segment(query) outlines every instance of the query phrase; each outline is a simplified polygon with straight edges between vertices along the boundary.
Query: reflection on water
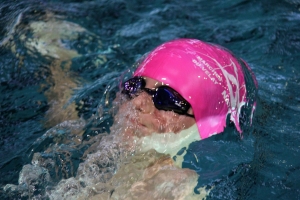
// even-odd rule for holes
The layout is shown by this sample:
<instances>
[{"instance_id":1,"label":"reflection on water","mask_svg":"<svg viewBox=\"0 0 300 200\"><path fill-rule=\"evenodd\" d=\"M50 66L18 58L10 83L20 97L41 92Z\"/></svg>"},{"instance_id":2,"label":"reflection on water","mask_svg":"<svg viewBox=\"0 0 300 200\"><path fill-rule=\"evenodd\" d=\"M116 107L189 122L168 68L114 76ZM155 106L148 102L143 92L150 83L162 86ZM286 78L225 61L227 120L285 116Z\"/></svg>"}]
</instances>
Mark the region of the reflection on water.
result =
<instances>
[{"instance_id":1,"label":"reflection on water","mask_svg":"<svg viewBox=\"0 0 300 200\"><path fill-rule=\"evenodd\" d=\"M3 44L15 54L20 61L20 68L22 68L22 61L31 57L38 59L37 54L49 60L50 77L46 77L46 86L41 85L40 90L48 89L44 92L50 106L46 114L46 118L45 123L48 128L66 120L73 120L78 119L78 114L74 103L67 104L74 90L79 82L77 75L71 72L72 59L82 56L78 51L77 47L79 47L87 45L93 41L98 41L95 48L100 49L102 48L101 40L94 34L77 24L64 20L64 16L54 15L53 13L46 11L46 13L39 16L38 21L27 21L23 13L19 15L15 25L13 27L14 30L10 32L11 35L7 35ZM96 61L102 60L96 64L101 65L106 62L106 57L103 55L98 55L99 59ZM24 48L26 52L26 57L18 53L20 48ZM75 45L74 43L79 43Z\"/></svg>"},{"instance_id":2,"label":"reflection on water","mask_svg":"<svg viewBox=\"0 0 300 200\"><path fill-rule=\"evenodd\" d=\"M114 159L120 159L119 151L111 151L119 148L111 136L99 133L108 132L112 122L110 114L111 103L118 86L116 82L118 76L143 54L164 41L180 37L196 38L223 45L247 61L254 70L259 84L259 101L253 123L253 128L244 133L242 141L230 127L224 134L191 144L180 157L183 161L182 167L195 170L183 171L185 181L177 177L173 187L186 190L195 184L195 172L199 175L197 189L206 194L202 187L211 190L207 199L281 199L300 198L299 184L297 180L300 164L297 159L300 139L299 134L299 60L300 4L297 0L269 1L245 1L237 0L215 1L176 1L168 2L156 1L152 2L126 1L52 1L47 3L34 0L23 2L1 1L0 32L1 47L0 72L0 102L0 152L1 198L6 199L8 193L17 198L40 198L44 195L92 195L116 195L125 194L131 197L146 195L153 196L153 185L149 182L152 170L156 169L156 162L169 169L156 171L154 180L160 183L168 178L172 169L177 172L183 169L170 167L171 158L150 150L146 155L137 153L136 157L124 156L123 160L128 159L128 166L121 167ZM122 168L119 175L125 178L124 185L118 183L119 178L110 178L115 172L116 167ZM135 161L137 174L129 174ZM135 178L135 183L125 183L129 176ZM149 166L147 174L139 175L145 166ZM103 185L101 181L96 182L95 177L101 180L111 180ZM144 190L148 191L143 194L139 192ZM183 186L175 185L182 182ZM2 189L6 185L6 192Z\"/></svg>"}]
</instances>

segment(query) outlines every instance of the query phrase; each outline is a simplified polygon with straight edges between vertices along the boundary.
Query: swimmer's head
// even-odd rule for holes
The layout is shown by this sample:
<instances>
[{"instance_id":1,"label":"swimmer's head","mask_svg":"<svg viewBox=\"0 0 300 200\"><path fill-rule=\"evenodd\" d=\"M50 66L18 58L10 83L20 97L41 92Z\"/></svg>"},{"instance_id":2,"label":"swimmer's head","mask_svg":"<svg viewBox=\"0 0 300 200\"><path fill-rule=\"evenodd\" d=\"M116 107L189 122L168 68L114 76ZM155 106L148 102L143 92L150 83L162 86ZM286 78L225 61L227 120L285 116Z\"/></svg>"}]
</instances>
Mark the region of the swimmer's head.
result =
<instances>
[{"instance_id":1,"label":"swimmer's head","mask_svg":"<svg viewBox=\"0 0 300 200\"><path fill-rule=\"evenodd\" d=\"M248 102L247 95L244 71L250 69L245 62L237 58L229 51L222 47L213 44L207 43L194 39L179 39L164 43L153 50L140 62L137 69L134 73L134 77L148 77L157 81L177 92L184 98L178 102L184 106L175 107L177 113L182 114L189 114L188 110L190 105L192 110L192 114L195 119L201 139L204 139L215 134L221 133L226 125L226 119L228 114L230 114L230 118L234 123L237 130L241 133L239 118L242 106ZM184 104L185 99L188 104L186 108ZM173 107L175 102L169 102ZM254 82L256 83L255 78L252 76ZM181 112L179 107L182 107L182 113Z\"/></svg>"}]
</instances>

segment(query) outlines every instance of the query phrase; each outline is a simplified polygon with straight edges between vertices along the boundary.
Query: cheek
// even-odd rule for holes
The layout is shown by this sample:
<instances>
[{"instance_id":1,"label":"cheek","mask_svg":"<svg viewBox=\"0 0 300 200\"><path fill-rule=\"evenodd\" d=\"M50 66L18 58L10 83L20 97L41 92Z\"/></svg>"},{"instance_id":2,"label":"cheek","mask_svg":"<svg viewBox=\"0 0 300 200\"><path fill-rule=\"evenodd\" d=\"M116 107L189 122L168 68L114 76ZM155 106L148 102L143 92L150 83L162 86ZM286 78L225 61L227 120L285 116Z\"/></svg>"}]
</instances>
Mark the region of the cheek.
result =
<instances>
[{"instance_id":1,"label":"cheek","mask_svg":"<svg viewBox=\"0 0 300 200\"><path fill-rule=\"evenodd\" d=\"M155 114L156 118L160 125L159 129L159 133L163 133L172 132L176 133L180 132L180 131L188 128L194 124L195 122L195 120L193 118L182 115L179 115L173 112L169 111L164 111L156 110Z\"/></svg>"},{"instance_id":2,"label":"cheek","mask_svg":"<svg viewBox=\"0 0 300 200\"><path fill-rule=\"evenodd\" d=\"M189 128L196 123L195 119L191 117L185 116L181 116L181 119L179 121L182 125L183 129L181 130Z\"/></svg>"}]
</instances>

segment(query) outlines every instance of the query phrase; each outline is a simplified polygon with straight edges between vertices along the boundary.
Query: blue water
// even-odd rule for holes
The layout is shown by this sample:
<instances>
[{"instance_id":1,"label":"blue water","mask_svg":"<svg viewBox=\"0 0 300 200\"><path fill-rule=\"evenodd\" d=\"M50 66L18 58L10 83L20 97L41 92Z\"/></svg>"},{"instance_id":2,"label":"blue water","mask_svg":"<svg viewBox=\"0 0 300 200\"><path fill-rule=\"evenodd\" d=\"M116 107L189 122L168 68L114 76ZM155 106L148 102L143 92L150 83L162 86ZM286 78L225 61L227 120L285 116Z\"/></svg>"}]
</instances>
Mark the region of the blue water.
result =
<instances>
[{"instance_id":1,"label":"blue water","mask_svg":"<svg viewBox=\"0 0 300 200\"><path fill-rule=\"evenodd\" d=\"M62 170L53 176L54 182L73 176L79 163L83 161L82 155L87 147L79 144L73 144L74 138L64 138L58 141L56 137L43 135L52 127L66 120L82 117L86 124L83 135L83 141L109 129L112 119L108 111L111 105L105 106L105 100L112 101L118 88L117 80L139 57L165 41L177 38L196 38L224 46L249 63L257 78L259 86L257 110L253 120L253 126L246 131L241 139L237 133L227 129L228 134L218 135L202 141L191 144L185 157L184 166L196 170L200 176L198 186L213 187L208 199L300 199L300 162L299 158L300 130L300 4L300 0L222 0L210 1L200 0L184 1L180 0L170 1L159 0L155 1L117 0L109 1L26 1L1 1L0 6L0 95L0 199L11 198L1 188L7 184L18 184L19 173L23 166L31 162L34 153L51 149L48 156L56 159L59 166L63 166L69 170ZM40 49L28 48L28 40L37 36L28 28L30 23L37 21L51 22L52 17L83 27L85 30L74 37L61 40L65 49L77 51L80 56L60 60L56 68L52 66L55 59L51 56L42 54ZM49 114L54 99L64 99L61 109L53 115ZM59 88L65 81L71 85L60 94ZM65 148L53 150L55 144L65 144ZM99 113L101 108L104 118L93 117ZM71 159L67 163L63 161L64 156ZM59 133L63 135L70 130L66 129ZM74 91L69 95L64 96L68 91ZM70 113L66 116L61 116L62 113ZM25 195L24 199L31 198ZM62 75L56 79L57 74Z\"/></svg>"}]
</instances>

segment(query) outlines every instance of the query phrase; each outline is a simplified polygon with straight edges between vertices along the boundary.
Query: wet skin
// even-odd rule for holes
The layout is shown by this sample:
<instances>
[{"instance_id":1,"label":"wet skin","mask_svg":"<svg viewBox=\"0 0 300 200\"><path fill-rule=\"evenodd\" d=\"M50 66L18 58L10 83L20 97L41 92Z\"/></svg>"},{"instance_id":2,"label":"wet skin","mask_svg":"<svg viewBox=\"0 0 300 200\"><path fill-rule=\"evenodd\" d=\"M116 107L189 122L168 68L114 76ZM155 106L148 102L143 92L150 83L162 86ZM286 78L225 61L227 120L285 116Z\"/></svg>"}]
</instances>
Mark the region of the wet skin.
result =
<instances>
[{"instance_id":1,"label":"wet skin","mask_svg":"<svg viewBox=\"0 0 300 200\"><path fill-rule=\"evenodd\" d=\"M171 111L158 110L155 106L150 95L143 91L139 95L121 105L118 113L116 116L116 122L119 119L123 112L123 117L126 117L127 122L124 134L128 136L134 136L141 137L149 135L153 133L167 133L172 132L177 133L192 126L195 122L195 118L184 115L181 115ZM148 77L144 77L146 82L146 88L153 89L157 88L163 85L163 83ZM188 112L189 114L193 114L191 107ZM129 113L124 115L124 111L125 112Z\"/></svg>"}]
</instances>

